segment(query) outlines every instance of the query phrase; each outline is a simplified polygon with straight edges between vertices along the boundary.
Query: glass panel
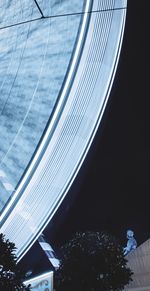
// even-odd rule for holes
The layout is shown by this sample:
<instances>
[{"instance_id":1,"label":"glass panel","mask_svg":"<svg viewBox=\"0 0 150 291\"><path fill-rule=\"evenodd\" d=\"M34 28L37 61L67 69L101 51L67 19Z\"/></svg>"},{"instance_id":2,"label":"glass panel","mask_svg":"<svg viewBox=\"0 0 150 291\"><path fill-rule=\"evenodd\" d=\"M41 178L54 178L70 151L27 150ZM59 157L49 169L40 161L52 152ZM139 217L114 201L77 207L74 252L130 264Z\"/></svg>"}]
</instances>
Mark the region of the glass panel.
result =
<instances>
[{"instance_id":1,"label":"glass panel","mask_svg":"<svg viewBox=\"0 0 150 291\"><path fill-rule=\"evenodd\" d=\"M65 17L43 19L9 28L0 31L0 124L0 211L12 194L19 180L23 174L33 154L51 114L64 80L75 43L81 19L81 15L72 15Z\"/></svg>"},{"instance_id":2,"label":"glass panel","mask_svg":"<svg viewBox=\"0 0 150 291\"><path fill-rule=\"evenodd\" d=\"M16 23L29 20L35 18L39 17L41 16L39 11L34 1L32 0L1 0L0 3L0 28L10 25L16 24Z\"/></svg>"},{"instance_id":3,"label":"glass panel","mask_svg":"<svg viewBox=\"0 0 150 291\"><path fill-rule=\"evenodd\" d=\"M70 0L72 1L66 0L38 0L38 3L40 7L43 12L44 16L49 16L60 15L74 13L79 13L83 11L84 9L84 4L85 0Z\"/></svg>"}]
</instances>

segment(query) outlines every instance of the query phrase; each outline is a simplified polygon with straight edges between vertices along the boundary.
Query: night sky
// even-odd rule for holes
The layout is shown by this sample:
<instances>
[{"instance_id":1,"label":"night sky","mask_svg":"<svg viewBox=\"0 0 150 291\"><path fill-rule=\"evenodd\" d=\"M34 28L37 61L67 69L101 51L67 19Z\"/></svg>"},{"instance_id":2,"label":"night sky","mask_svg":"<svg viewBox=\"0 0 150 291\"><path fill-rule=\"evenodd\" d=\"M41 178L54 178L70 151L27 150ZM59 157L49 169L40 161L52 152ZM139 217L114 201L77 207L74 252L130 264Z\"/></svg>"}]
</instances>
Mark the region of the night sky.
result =
<instances>
[{"instance_id":1,"label":"night sky","mask_svg":"<svg viewBox=\"0 0 150 291\"><path fill-rule=\"evenodd\" d=\"M147 0L142 1L138 0L128 0L128 6L124 38L118 67L112 91L105 114L91 149L85 162L76 180L74 187L66 197L65 208L69 209L66 215L63 215L63 210L60 210L60 220L56 232L52 235L50 224L45 231L47 238L52 245L59 247L73 235L76 231L95 230L106 230L112 233L124 243L126 243L126 230L129 228L134 230L138 245L150 237L149 217L150 215L150 205L149 201L150 189L149 169L150 165L150 146L149 131L150 115L149 100L150 96L149 91L149 54L148 43L149 33ZM40 248L36 245L34 249L40 251ZM37 255L42 257L42 251ZM56 220L51 223L55 226ZM72 199L72 204L68 205Z\"/></svg>"},{"instance_id":2,"label":"night sky","mask_svg":"<svg viewBox=\"0 0 150 291\"><path fill-rule=\"evenodd\" d=\"M149 225L150 207L149 201L150 185L149 173L150 161L150 150L149 127L150 118L149 107L149 62L148 45L149 29L146 5L147 1L142 4L141 1L129 0L123 44L120 59L114 84L107 108L102 122L82 171L83 175L81 183L75 188L76 197L67 215L58 228L55 238L58 243L62 243L72 236L75 231L84 230L107 230L126 242L126 231L129 227L134 230L138 245L149 238L150 229ZM45 232L49 236L49 229Z\"/></svg>"}]
</instances>

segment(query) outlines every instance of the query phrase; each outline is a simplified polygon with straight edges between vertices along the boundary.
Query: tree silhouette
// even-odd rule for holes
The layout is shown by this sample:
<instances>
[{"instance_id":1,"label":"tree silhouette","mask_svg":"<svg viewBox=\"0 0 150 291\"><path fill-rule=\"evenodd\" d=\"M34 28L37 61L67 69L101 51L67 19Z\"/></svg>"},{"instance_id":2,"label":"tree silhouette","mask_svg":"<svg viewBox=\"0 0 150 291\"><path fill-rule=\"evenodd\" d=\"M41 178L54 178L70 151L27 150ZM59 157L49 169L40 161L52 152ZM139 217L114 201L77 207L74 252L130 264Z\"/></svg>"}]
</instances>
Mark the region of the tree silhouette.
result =
<instances>
[{"instance_id":1,"label":"tree silhouette","mask_svg":"<svg viewBox=\"0 0 150 291\"><path fill-rule=\"evenodd\" d=\"M58 291L98 291L123 290L124 286L128 284L132 279L131 277L133 273L131 271L126 265L127 264L127 260L124 256L122 247L115 237L105 232L77 232L74 237L61 248L62 258L60 267L55 274L55 289Z\"/></svg>"},{"instance_id":2,"label":"tree silhouette","mask_svg":"<svg viewBox=\"0 0 150 291\"><path fill-rule=\"evenodd\" d=\"M11 291L18 290L16 291L23 290L30 290L29 287L25 287L24 283L23 285L23 280L25 276L23 272L22 271L18 269L17 262L17 258L15 254L15 250L16 250L15 244L11 242L7 239L4 238L6 237L2 234L0 234L0 290L3 291Z\"/></svg>"}]
</instances>

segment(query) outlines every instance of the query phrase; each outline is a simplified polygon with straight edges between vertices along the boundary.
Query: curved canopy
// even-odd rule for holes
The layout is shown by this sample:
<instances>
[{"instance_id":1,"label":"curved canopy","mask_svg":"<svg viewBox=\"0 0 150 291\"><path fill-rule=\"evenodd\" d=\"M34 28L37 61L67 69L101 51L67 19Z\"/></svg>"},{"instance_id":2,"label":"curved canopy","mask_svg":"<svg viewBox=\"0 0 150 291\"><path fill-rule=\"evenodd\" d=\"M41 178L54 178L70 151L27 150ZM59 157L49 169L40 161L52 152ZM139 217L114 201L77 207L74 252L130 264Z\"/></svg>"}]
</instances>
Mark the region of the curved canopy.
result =
<instances>
[{"instance_id":1,"label":"curved canopy","mask_svg":"<svg viewBox=\"0 0 150 291\"><path fill-rule=\"evenodd\" d=\"M46 9L48 2L38 1L39 6L45 17L39 16L40 19L30 20L25 23L2 29L1 34L5 32L3 48L4 48L2 83L3 92L1 116L2 120L1 125L2 134L1 139L2 148L1 157L1 169L2 186L8 193L1 199L2 206L5 205L1 215L1 231L12 241L16 244L18 260L20 260L25 253L31 246L52 218L67 193L77 174L84 160L101 121L113 82L119 58L123 37L126 13L126 0L90 0L82 1L77 0L67 1L49 1L50 7ZM36 14L38 7L34 7Z\"/></svg>"}]
</instances>

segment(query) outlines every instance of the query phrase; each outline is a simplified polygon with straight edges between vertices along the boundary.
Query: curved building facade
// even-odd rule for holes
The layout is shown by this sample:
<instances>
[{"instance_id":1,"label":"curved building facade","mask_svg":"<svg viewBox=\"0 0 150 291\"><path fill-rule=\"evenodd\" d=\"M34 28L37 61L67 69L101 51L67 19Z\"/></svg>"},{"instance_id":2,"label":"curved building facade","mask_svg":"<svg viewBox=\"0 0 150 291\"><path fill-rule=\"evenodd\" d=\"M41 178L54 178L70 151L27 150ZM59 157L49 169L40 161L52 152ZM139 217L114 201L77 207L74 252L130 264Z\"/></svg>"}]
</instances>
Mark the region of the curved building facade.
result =
<instances>
[{"instance_id":1,"label":"curved building facade","mask_svg":"<svg viewBox=\"0 0 150 291\"><path fill-rule=\"evenodd\" d=\"M1 65L0 72L1 99L0 104L0 133L0 187L1 192L0 201L1 215L0 219L1 231L16 245L18 260L22 258L38 237L53 217L75 179L85 158L99 126L108 100L118 63L124 32L127 5L126 0L90 0L40 1L34 1L6 1L2 2L2 18L0 30L0 45L1 49L0 56Z\"/></svg>"}]
</instances>

